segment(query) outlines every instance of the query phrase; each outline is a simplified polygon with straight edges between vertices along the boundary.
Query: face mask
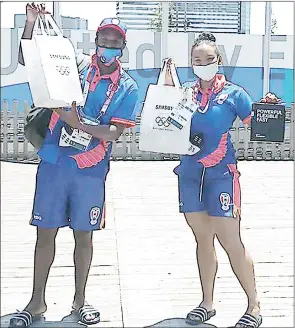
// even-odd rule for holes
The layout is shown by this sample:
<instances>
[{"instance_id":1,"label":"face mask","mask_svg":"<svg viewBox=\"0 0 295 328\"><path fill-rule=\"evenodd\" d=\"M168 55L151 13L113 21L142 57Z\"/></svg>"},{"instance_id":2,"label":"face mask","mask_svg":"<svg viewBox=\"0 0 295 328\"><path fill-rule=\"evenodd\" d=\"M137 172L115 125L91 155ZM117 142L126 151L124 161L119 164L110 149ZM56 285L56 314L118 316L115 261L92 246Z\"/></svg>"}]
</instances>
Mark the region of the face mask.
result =
<instances>
[{"instance_id":1,"label":"face mask","mask_svg":"<svg viewBox=\"0 0 295 328\"><path fill-rule=\"evenodd\" d=\"M122 55L122 51L121 49L107 48L100 47L98 46L96 50L96 55L105 66L109 66L116 61L116 59L120 58Z\"/></svg>"},{"instance_id":2,"label":"face mask","mask_svg":"<svg viewBox=\"0 0 295 328\"><path fill-rule=\"evenodd\" d=\"M212 80L218 71L218 63L217 61L213 63L208 65L202 66L198 66L194 65L193 68L194 74L198 76L201 80L205 81L209 81Z\"/></svg>"}]
</instances>

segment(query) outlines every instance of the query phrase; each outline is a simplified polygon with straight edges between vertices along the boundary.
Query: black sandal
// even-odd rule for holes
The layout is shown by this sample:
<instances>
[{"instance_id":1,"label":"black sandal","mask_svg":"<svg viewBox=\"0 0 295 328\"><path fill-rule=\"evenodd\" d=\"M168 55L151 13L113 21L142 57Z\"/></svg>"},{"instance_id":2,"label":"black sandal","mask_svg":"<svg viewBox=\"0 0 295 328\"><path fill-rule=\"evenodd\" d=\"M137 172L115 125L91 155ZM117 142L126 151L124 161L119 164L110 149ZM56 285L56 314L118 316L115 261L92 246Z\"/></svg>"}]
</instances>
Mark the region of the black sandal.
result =
<instances>
[{"instance_id":1,"label":"black sandal","mask_svg":"<svg viewBox=\"0 0 295 328\"><path fill-rule=\"evenodd\" d=\"M34 322L43 319L45 319L43 315L43 314L33 316L31 313L25 310L21 311L19 311L15 314L13 316L10 320L9 327L10 328L22 327L26 328L31 326Z\"/></svg>"},{"instance_id":2,"label":"black sandal","mask_svg":"<svg viewBox=\"0 0 295 328\"><path fill-rule=\"evenodd\" d=\"M216 312L215 310L208 311L204 308L202 307L198 307L196 308L187 314L186 321L187 324L192 325L197 325L203 323L207 321L212 317L215 316Z\"/></svg>"},{"instance_id":3,"label":"black sandal","mask_svg":"<svg viewBox=\"0 0 295 328\"><path fill-rule=\"evenodd\" d=\"M249 314L244 314L240 320L237 323L235 327L250 328L257 328L261 326L262 322L262 316L260 315L257 317L255 317Z\"/></svg>"},{"instance_id":4,"label":"black sandal","mask_svg":"<svg viewBox=\"0 0 295 328\"><path fill-rule=\"evenodd\" d=\"M100 322L100 312L96 310L93 306L86 304L77 310L73 310L74 313L78 315L79 319L80 322L85 325L92 325L96 324ZM87 316L91 316L89 315L94 315L94 318L88 319Z\"/></svg>"}]
</instances>

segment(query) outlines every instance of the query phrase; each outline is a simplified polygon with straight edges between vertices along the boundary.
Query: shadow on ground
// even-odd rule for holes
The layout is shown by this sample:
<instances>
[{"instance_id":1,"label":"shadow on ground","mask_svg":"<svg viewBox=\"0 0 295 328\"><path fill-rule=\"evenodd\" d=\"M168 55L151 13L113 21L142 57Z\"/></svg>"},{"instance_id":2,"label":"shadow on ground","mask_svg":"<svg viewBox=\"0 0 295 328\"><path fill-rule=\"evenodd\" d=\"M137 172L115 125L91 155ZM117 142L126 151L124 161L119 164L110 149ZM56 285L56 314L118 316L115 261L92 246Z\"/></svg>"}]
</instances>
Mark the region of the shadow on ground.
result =
<instances>
[{"instance_id":1,"label":"shadow on ground","mask_svg":"<svg viewBox=\"0 0 295 328\"><path fill-rule=\"evenodd\" d=\"M188 327L192 328L193 326L186 324L185 319L181 318L173 318L169 319L166 319L155 324L144 328L164 328L168 327L175 328L184 328ZM204 323L205 324L200 324L196 326L199 328L207 327L210 328L216 328L216 326L210 324Z\"/></svg>"},{"instance_id":2,"label":"shadow on ground","mask_svg":"<svg viewBox=\"0 0 295 328\"><path fill-rule=\"evenodd\" d=\"M77 320L77 316L74 314L70 314L66 316L60 321L47 321L44 318L34 322L30 327L35 328L49 327L56 328L67 328L65 327L72 328L80 328L84 327L85 328L85 325L79 324ZM1 328L5 328L9 327L9 323L14 314L9 314L1 317L1 322L0 326Z\"/></svg>"},{"instance_id":3,"label":"shadow on ground","mask_svg":"<svg viewBox=\"0 0 295 328\"><path fill-rule=\"evenodd\" d=\"M84 328L87 326L77 323L77 316L74 314L70 314L64 317L61 321L47 321L43 319L34 322L30 327L35 328L51 327L52 328ZM164 328L168 327L175 328L184 328L189 327L191 328L194 327L186 324L185 319L181 318L172 318L170 319L165 319L153 325L145 327L143 328ZM1 317L1 321L0 328L8 328L10 320L14 314L9 314ZM197 326L199 328L215 328L217 327L210 324L205 323ZM96 327L103 327L103 321L94 326Z\"/></svg>"}]
</instances>

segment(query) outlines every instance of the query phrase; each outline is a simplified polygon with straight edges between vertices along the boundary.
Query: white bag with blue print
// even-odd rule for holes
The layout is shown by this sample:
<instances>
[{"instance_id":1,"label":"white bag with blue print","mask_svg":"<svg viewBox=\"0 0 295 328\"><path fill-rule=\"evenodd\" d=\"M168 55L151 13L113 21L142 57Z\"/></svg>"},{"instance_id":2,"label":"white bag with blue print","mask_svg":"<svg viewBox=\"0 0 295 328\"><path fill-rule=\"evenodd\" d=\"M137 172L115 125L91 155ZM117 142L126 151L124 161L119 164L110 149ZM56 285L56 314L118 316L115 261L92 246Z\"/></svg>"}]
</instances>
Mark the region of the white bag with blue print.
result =
<instances>
[{"instance_id":1,"label":"white bag with blue print","mask_svg":"<svg viewBox=\"0 0 295 328\"><path fill-rule=\"evenodd\" d=\"M70 40L63 37L62 33L49 13L45 14L43 19L38 15L32 39L22 39L21 42L23 55L27 72L30 89L35 107L55 108L60 107L71 106L72 102L81 103L83 98L79 76L76 61L74 48Z\"/></svg>"},{"instance_id":2,"label":"white bag with blue print","mask_svg":"<svg viewBox=\"0 0 295 328\"><path fill-rule=\"evenodd\" d=\"M161 153L185 155L192 155L197 153L201 149L197 146L193 145L190 141L191 118L195 110L195 105L192 100L192 89L182 88L179 81L174 63L171 64L171 73L175 87L165 86L164 84L167 67L167 60L165 60L156 85L150 84L148 88L141 116L139 147L140 151L147 151ZM179 121L173 120L171 116L179 111L176 110L179 108L187 113L185 123L179 126ZM193 108L188 114L187 108ZM191 95L187 96L189 92Z\"/></svg>"}]
</instances>

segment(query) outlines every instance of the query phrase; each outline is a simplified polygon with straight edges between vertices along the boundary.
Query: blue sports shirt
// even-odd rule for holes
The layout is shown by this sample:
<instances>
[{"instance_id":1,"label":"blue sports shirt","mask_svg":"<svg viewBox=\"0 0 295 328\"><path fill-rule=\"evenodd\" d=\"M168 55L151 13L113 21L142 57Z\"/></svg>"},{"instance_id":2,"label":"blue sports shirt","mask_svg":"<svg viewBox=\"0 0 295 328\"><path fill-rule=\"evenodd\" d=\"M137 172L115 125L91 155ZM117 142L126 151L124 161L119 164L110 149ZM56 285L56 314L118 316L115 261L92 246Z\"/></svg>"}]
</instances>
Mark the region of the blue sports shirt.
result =
<instances>
[{"instance_id":1,"label":"blue sports shirt","mask_svg":"<svg viewBox=\"0 0 295 328\"><path fill-rule=\"evenodd\" d=\"M243 88L230 82L226 81L224 75L217 74L212 90L209 90L196 92L196 98L201 104L201 109L204 109L208 103L208 111L197 111L192 118L191 129L191 134L202 134L203 138L203 145L200 151L196 154L192 156L186 155L181 157L180 165L175 170L176 174L193 178L197 178L200 172L201 167L217 167L220 165L236 164L235 152L230 134L230 129L238 116L245 124L249 124L251 120L252 99ZM199 81L194 82L186 82L184 86L194 88L199 85Z\"/></svg>"},{"instance_id":2,"label":"blue sports shirt","mask_svg":"<svg viewBox=\"0 0 295 328\"><path fill-rule=\"evenodd\" d=\"M89 93L84 108L84 113L89 117L96 119L112 88L113 83L119 78L118 86L106 112L101 118L101 125L107 125L114 123L124 124L127 128L135 126L137 106L138 106L138 88L136 83L120 66L112 75L101 76L95 63L95 59L85 55L78 55L77 60L78 69L80 76L82 88L83 88L90 68L91 72ZM91 143L86 151L78 150L70 146L59 146L62 128L69 129L69 127L66 123L59 119L59 115L53 111L47 133L42 146L38 153L41 159L52 164L58 164L77 169L79 173L104 177L108 173L109 167L109 162L112 146L112 142L104 142L96 138L92 138Z\"/></svg>"}]
</instances>

